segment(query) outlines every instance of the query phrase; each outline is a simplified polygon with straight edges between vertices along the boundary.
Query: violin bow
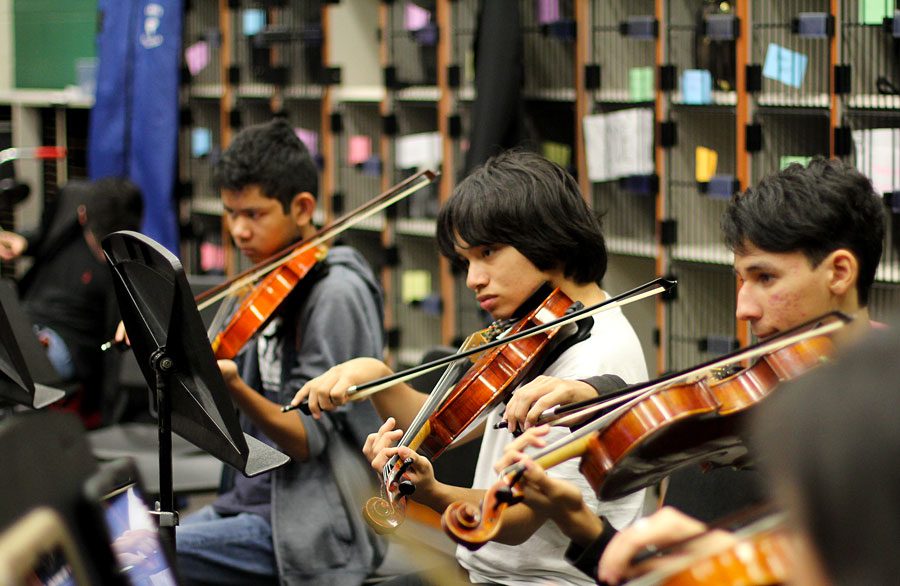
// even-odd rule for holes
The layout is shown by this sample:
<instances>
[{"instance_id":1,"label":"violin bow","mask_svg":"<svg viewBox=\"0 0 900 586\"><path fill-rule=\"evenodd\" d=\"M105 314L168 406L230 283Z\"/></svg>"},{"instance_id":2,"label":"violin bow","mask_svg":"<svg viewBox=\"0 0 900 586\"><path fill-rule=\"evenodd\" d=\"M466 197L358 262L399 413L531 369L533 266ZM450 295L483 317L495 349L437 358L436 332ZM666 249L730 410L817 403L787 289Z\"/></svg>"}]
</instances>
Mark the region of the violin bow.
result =
<instances>
[{"instance_id":1,"label":"violin bow","mask_svg":"<svg viewBox=\"0 0 900 586\"><path fill-rule=\"evenodd\" d=\"M355 401L360 400L400 382L408 380L440 368L457 360L532 336L554 328L559 328L610 309L621 307L634 302L669 290L676 286L677 282L663 278L658 278L595 305L580 309L562 317L528 329L513 335L501 338L474 348L426 363L416 367L362 384L352 386L347 389L348 399ZM282 413L298 408L308 414L308 405L305 401L297 406L289 405L282 407Z\"/></svg>"},{"instance_id":2,"label":"violin bow","mask_svg":"<svg viewBox=\"0 0 900 586\"><path fill-rule=\"evenodd\" d=\"M237 275L229 281L200 294L195 299L200 310L210 306L221 299L254 283L292 258L333 239L341 233L435 181L439 174L429 170L423 170L410 177L373 199L341 217L319 230L316 234L281 251Z\"/></svg>"}]
</instances>

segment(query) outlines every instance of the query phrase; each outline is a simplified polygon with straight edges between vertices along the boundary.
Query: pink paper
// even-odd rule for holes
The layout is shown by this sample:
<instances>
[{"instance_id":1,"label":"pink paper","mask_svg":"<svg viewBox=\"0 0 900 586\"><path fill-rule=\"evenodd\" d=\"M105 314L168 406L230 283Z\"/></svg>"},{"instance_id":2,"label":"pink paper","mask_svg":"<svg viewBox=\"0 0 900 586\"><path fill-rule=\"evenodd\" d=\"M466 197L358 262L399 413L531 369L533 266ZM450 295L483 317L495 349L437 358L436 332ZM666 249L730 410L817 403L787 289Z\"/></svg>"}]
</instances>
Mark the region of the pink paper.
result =
<instances>
[{"instance_id":1,"label":"pink paper","mask_svg":"<svg viewBox=\"0 0 900 586\"><path fill-rule=\"evenodd\" d=\"M559 0L537 0L537 19L539 24L548 24L560 21Z\"/></svg>"},{"instance_id":2,"label":"pink paper","mask_svg":"<svg viewBox=\"0 0 900 586\"><path fill-rule=\"evenodd\" d=\"M195 76L207 66L209 62L209 47L207 41L198 41L185 49L185 61L188 69L191 75Z\"/></svg>"},{"instance_id":3,"label":"pink paper","mask_svg":"<svg viewBox=\"0 0 900 586\"><path fill-rule=\"evenodd\" d=\"M417 31L423 29L430 21L430 12L416 5L409 1L407 1L405 5L404 18L404 26L407 31Z\"/></svg>"},{"instance_id":4,"label":"pink paper","mask_svg":"<svg viewBox=\"0 0 900 586\"><path fill-rule=\"evenodd\" d=\"M204 242L200 244L200 267L202 271L220 270L224 269L224 250L222 246L208 242Z\"/></svg>"},{"instance_id":5,"label":"pink paper","mask_svg":"<svg viewBox=\"0 0 900 586\"><path fill-rule=\"evenodd\" d=\"M316 157L318 153L318 133L312 130L300 128L295 128L294 131L298 137L306 146L312 157Z\"/></svg>"},{"instance_id":6,"label":"pink paper","mask_svg":"<svg viewBox=\"0 0 900 586\"><path fill-rule=\"evenodd\" d=\"M348 154L347 159L349 164L354 165L363 163L372 155L372 142L370 137L365 135L355 135L349 137L348 144Z\"/></svg>"}]
</instances>

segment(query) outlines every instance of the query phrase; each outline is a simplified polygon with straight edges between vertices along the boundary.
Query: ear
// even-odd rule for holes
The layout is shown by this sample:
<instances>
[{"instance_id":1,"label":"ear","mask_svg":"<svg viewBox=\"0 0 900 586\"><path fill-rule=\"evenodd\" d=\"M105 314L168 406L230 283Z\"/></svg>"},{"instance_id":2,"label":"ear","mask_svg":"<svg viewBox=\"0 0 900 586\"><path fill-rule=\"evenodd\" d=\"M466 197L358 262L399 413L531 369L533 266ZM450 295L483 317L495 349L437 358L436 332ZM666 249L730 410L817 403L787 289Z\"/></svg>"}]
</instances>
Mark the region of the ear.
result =
<instances>
[{"instance_id":1,"label":"ear","mask_svg":"<svg viewBox=\"0 0 900 586\"><path fill-rule=\"evenodd\" d=\"M859 274L859 262L853 253L846 249L838 249L829 254L823 262L827 263L830 270L828 286L830 291L835 295L840 296L844 296L851 292L855 292Z\"/></svg>"},{"instance_id":2,"label":"ear","mask_svg":"<svg viewBox=\"0 0 900 586\"><path fill-rule=\"evenodd\" d=\"M312 223L313 216L316 206L316 199L310 192L302 192L295 195L291 203L290 215L296 224L302 228Z\"/></svg>"}]
</instances>

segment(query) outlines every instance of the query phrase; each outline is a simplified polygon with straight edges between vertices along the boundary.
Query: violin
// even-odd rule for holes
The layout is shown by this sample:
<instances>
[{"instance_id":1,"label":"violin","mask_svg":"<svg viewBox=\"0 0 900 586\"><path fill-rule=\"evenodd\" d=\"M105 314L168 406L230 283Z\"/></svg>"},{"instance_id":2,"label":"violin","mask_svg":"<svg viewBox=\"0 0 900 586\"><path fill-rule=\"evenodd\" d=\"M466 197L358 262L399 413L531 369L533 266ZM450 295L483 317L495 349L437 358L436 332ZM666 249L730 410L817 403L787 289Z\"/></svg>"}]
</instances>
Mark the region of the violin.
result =
<instances>
[{"instance_id":1,"label":"violin","mask_svg":"<svg viewBox=\"0 0 900 586\"><path fill-rule=\"evenodd\" d=\"M781 381L798 376L828 359L833 353L833 347L827 335L845 324L850 318L829 313L828 322L811 328L806 324L731 355L657 381L631 387L626 395L612 400L626 403L583 426L568 436L538 451L534 456L535 462L546 469L572 458L581 456L580 470L602 501L616 499L656 482L676 469L695 463L710 462L719 465L731 464L748 453L739 435L741 415L767 397ZM443 512L442 523L445 530L456 542L475 550L497 534L503 509L521 500L522 492L517 485L523 468L517 465L505 471L498 482L489 490L480 506L462 501L453 503ZM724 365L733 364L752 357L760 358L750 367L720 381L713 380L711 373Z\"/></svg>"},{"instance_id":2,"label":"violin","mask_svg":"<svg viewBox=\"0 0 900 586\"><path fill-rule=\"evenodd\" d=\"M676 286L674 281L656 279L591 307L581 308L580 302L573 302L559 290L554 291L504 334L502 338L448 358L452 360L473 352L480 352L480 358L449 392L433 392L399 443L431 458L438 456L482 415L498 404L532 372L539 372L543 362L549 360L548 354L561 352L566 347L587 337L592 324L580 319L654 295ZM405 509L405 498L415 490L404 472L411 462L401 462L395 457L390 460L382 471L382 489L386 496L371 498L364 508L364 515L376 531L384 533L394 530L402 521ZM402 380L411 378L409 374L399 373L359 387L360 392L352 396L354 400ZM531 306L547 294L540 290L523 305ZM431 365L425 365L424 372L431 369ZM576 321L579 326L570 328Z\"/></svg>"},{"instance_id":3,"label":"violin","mask_svg":"<svg viewBox=\"0 0 900 586\"><path fill-rule=\"evenodd\" d=\"M658 482L679 468L696 463L712 466L732 465L747 456L746 446L740 434L744 421L742 415L770 395L781 382L793 379L829 360L834 353L834 346L828 336L821 334L799 340L765 353L748 368L721 380L708 376L691 383L666 387L639 401L595 436L586 458L582 458L581 471L602 500L612 500Z\"/></svg>"},{"instance_id":4,"label":"violin","mask_svg":"<svg viewBox=\"0 0 900 586\"><path fill-rule=\"evenodd\" d=\"M561 340L571 337L578 328L572 326L556 328L485 351L458 382L447 392L432 392L441 399L425 404L399 443L431 459L436 458L480 416L503 400L528 374L543 356ZM394 457L387 463L382 472L383 488L387 496L371 497L364 507L364 516L376 532L387 533L396 529L402 522L405 515L405 499L414 489L404 473L409 464ZM510 335L561 318L575 303L558 288L547 295L544 286L526 302L525 306L533 306L535 298L546 297L524 317L506 331Z\"/></svg>"},{"instance_id":5,"label":"violin","mask_svg":"<svg viewBox=\"0 0 900 586\"><path fill-rule=\"evenodd\" d=\"M213 337L212 348L217 359L233 359L243 347L263 326L299 283L303 279L327 256L327 249L323 246L313 246L299 252L260 280L250 293L244 297L228 323Z\"/></svg>"},{"instance_id":6,"label":"violin","mask_svg":"<svg viewBox=\"0 0 900 586\"><path fill-rule=\"evenodd\" d=\"M736 533L734 543L726 548L675 559L670 563L639 578L628 582L628 586L774 586L788 583L793 565L791 536L784 526L782 515L776 515L761 520Z\"/></svg>"},{"instance_id":7,"label":"violin","mask_svg":"<svg viewBox=\"0 0 900 586\"><path fill-rule=\"evenodd\" d=\"M243 347L271 318L301 280L308 275L327 255L326 243L348 229L435 181L438 175L427 169L413 175L319 230L309 238L293 244L219 285L194 297L200 311L227 297L249 290L223 327L224 313L233 307L222 303L210 329L218 333L211 335L214 353L217 359L233 359ZM102 345L103 351L113 347L125 349L127 344L110 341Z\"/></svg>"}]
</instances>

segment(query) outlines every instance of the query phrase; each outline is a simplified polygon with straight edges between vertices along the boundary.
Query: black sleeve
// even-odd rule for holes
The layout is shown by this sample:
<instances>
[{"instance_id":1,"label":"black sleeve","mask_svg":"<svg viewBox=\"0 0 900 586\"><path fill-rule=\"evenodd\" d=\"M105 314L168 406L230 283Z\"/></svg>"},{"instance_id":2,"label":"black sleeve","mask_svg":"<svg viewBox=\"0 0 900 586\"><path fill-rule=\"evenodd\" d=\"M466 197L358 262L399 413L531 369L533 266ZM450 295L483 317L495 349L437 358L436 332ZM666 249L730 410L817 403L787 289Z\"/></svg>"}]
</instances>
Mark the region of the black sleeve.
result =
<instances>
[{"instance_id":1,"label":"black sleeve","mask_svg":"<svg viewBox=\"0 0 900 586\"><path fill-rule=\"evenodd\" d=\"M620 377L612 374L604 374L581 380L596 389L598 396L602 397L608 394L619 390L629 385Z\"/></svg>"},{"instance_id":2,"label":"black sleeve","mask_svg":"<svg viewBox=\"0 0 900 586\"><path fill-rule=\"evenodd\" d=\"M617 530L613 527L605 517L600 517L603 527L601 534L588 546L584 547L572 542L566 551L565 556L569 562L582 572L597 581L597 570L599 561L604 551L608 544L616 534Z\"/></svg>"}]
</instances>

